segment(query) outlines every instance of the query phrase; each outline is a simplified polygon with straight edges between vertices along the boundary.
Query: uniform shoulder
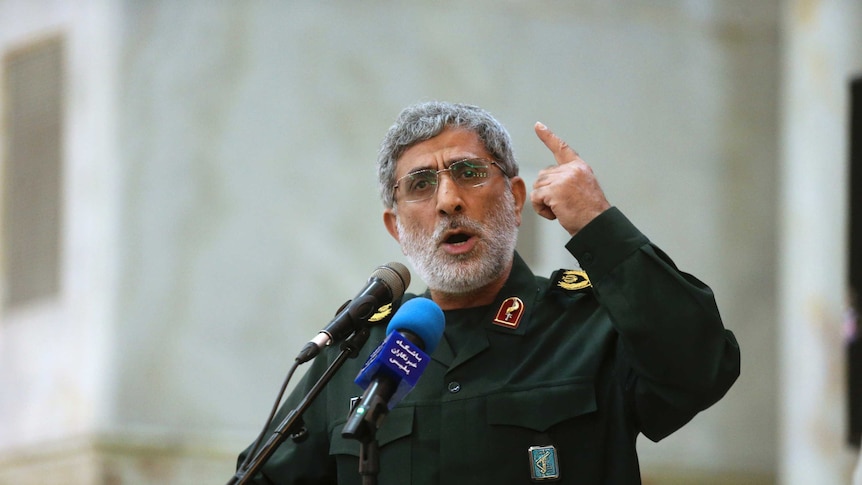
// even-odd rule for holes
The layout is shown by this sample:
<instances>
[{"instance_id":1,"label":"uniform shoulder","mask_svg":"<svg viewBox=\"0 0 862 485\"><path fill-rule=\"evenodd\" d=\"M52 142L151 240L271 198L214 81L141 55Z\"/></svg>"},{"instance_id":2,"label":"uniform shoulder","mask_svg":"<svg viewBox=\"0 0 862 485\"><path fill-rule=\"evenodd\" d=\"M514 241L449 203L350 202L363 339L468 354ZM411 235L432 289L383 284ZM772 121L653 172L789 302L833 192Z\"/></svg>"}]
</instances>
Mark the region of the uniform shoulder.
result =
<instances>
[{"instance_id":1,"label":"uniform shoulder","mask_svg":"<svg viewBox=\"0 0 862 485\"><path fill-rule=\"evenodd\" d=\"M542 278L545 287L550 291L566 293L578 293L590 289L592 285L586 272L580 269L560 269L553 272L549 278Z\"/></svg>"}]
</instances>

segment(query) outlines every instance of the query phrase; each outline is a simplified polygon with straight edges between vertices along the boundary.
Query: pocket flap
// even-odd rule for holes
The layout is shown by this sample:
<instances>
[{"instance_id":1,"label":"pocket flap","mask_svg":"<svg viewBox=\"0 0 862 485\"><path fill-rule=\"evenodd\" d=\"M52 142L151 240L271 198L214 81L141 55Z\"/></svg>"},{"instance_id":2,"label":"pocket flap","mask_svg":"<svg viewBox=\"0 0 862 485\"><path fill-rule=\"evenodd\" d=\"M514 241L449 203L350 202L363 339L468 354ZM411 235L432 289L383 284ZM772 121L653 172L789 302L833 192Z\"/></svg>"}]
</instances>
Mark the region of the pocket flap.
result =
<instances>
[{"instance_id":1,"label":"pocket flap","mask_svg":"<svg viewBox=\"0 0 862 485\"><path fill-rule=\"evenodd\" d=\"M387 444L404 437L408 436L412 433L414 413L413 407L395 407L384 418L381 426L377 433L378 446L382 448ZM359 456L359 441L342 437L341 433L346 422L346 418L338 421L330 431L330 455L345 454Z\"/></svg>"},{"instance_id":2,"label":"pocket flap","mask_svg":"<svg viewBox=\"0 0 862 485\"><path fill-rule=\"evenodd\" d=\"M487 403L487 418L489 424L517 426L542 432L559 423L577 416L593 412L597 409L594 386L591 380L580 380L573 382L553 383L522 390L504 391L489 397Z\"/></svg>"}]
</instances>

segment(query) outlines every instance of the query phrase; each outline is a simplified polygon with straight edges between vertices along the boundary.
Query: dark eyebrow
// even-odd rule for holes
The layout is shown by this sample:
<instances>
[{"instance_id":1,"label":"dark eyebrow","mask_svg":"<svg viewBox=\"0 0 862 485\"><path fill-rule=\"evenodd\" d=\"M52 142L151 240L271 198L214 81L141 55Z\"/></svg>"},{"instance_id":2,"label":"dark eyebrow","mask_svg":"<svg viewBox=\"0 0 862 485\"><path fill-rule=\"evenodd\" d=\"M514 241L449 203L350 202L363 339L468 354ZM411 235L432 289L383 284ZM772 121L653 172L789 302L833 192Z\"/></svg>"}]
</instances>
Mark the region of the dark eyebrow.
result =
<instances>
[{"instance_id":1,"label":"dark eyebrow","mask_svg":"<svg viewBox=\"0 0 862 485\"><path fill-rule=\"evenodd\" d=\"M460 162L473 161L480 161L490 163L490 160L480 157L476 157L470 156L472 157L467 157L457 158L447 162L444 165L447 170L452 164Z\"/></svg>"},{"instance_id":2,"label":"dark eyebrow","mask_svg":"<svg viewBox=\"0 0 862 485\"><path fill-rule=\"evenodd\" d=\"M490 164L492 160L474 156L468 156L466 157L461 157L455 158L444 163L444 169L448 169L451 165L458 162L471 161L482 161ZM427 165L423 166L418 166L413 169L408 171L404 176L424 171L428 171L437 172L438 170L436 166Z\"/></svg>"},{"instance_id":3,"label":"dark eyebrow","mask_svg":"<svg viewBox=\"0 0 862 485\"><path fill-rule=\"evenodd\" d=\"M491 165L496 163L495 159L490 158L478 157L469 157L465 158L454 160L447 165L447 168L453 164L459 162L481 162L488 165Z\"/></svg>"},{"instance_id":4,"label":"dark eyebrow","mask_svg":"<svg viewBox=\"0 0 862 485\"><path fill-rule=\"evenodd\" d=\"M438 170L435 165L425 165L416 167L412 170L408 171L407 174L410 174L422 171L428 171L437 172ZM463 161L472 160L476 160L477 158L470 157L462 158L456 158L446 162L444 162L444 169L448 169L452 164Z\"/></svg>"},{"instance_id":5,"label":"dark eyebrow","mask_svg":"<svg viewBox=\"0 0 862 485\"><path fill-rule=\"evenodd\" d=\"M424 171L431 171L436 172L436 168L433 168L429 166L420 166L408 171L404 176L408 175L413 174Z\"/></svg>"},{"instance_id":6,"label":"dark eyebrow","mask_svg":"<svg viewBox=\"0 0 862 485\"><path fill-rule=\"evenodd\" d=\"M467 160L470 160L470 158L455 158L457 159L453 159L446 162L444 162L444 168L447 169L453 164Z\"/></svg>"}]
</instances>

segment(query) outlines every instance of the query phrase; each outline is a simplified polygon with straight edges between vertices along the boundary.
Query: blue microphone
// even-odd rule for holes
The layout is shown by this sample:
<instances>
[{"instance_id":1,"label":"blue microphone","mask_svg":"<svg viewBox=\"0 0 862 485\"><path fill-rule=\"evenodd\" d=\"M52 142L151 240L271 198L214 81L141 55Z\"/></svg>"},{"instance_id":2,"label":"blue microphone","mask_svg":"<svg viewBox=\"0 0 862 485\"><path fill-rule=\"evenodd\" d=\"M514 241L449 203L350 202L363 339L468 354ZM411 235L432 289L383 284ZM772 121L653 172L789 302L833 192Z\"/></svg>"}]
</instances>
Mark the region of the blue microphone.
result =
<instances>
[{"instance_id":1,"label":"blue microphone","mask_svg":"<svg viewBox=\"0 0 862 485\"><path fill-rule=\"evenodd\" d=\"M412 390L430 360L430 356L441 340L445 324L444 314L437 304L426 298L413 298L402 305L392 318L387 328L387 338L369 357L354 381L365 390L359 402L351 412L342 432L343 437L366 442L372 439L386 414Z\"/></svg>"}]
</instances>

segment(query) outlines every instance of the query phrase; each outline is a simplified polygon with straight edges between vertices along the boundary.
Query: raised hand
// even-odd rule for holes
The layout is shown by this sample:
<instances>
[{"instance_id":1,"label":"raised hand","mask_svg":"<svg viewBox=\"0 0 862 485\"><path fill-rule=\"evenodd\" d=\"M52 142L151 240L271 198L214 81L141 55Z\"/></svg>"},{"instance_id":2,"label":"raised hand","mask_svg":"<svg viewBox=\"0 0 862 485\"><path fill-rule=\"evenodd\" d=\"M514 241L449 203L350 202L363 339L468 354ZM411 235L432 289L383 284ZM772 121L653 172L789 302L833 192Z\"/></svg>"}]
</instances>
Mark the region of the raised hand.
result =
<instances>
[{"instance_id":1,"label":"raised hand","mask_svg":"<svg viewBox=\"0 0 862 485\"><path fill-rule=\"evenodd\" d=\"M553 154L557 164L540 171L530 196L532 206L538 214L550 220L556 219L571 236L575 234L594 218L609 208L610 206L590 166L580 158L577 152L542 123L536 123L535 130L537 135Z\"/></svg>"}]
</instances>

